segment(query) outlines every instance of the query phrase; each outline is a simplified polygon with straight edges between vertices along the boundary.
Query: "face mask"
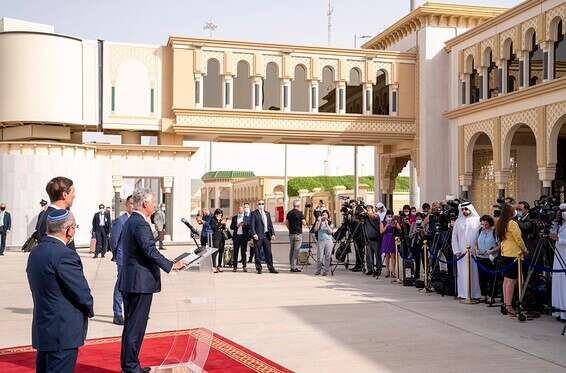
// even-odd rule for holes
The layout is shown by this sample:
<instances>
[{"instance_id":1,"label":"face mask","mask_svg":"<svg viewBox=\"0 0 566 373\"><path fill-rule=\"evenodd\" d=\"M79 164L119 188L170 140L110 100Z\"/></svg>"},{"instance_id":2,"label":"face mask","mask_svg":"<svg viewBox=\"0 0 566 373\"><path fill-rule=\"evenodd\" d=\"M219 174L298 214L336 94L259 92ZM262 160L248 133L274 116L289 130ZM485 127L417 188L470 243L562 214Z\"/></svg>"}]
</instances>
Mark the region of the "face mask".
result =
<instances>
[{"instance_id":1,"label":"face mask","mask_svg":"<svg viewBox=\"0 0 566 373\"><path fill-rule=\"evenodd\" d=\"M523 216L523 212L521 211L516 211L516 212L515 216L519 219Z\"/></svg>"},{"instance_id":2,"label":"face mask","mask_svg":"<svg viewBox=\"0 0 566 373\"><path fill-rule=\"evenodd\" d=\"M566 220L566 211L561 213L562 217L562 219Z\"/></svg>"},{"instance_id":3,"label":"face mask","mask_svg":"<svg viewBox=\"0 0 566 373\"><path fill-rule=\"evenodd\" d=\"M98 210L101 212L99 213L103 213L106 211L103 209Z\"/></svg>"},{"instance_id":4,"label":"face mask","mask_svg":"<svg viewBox=\"0 0 566 373\"><path fill-rule=\"evenodd\" d=\"M246 214L249 214L250 210L250 208L245 208L244 211Z\"/></svg>"},{"instance_id":5,"label":"face mask","mask_svg":"<svg viewBox=\"0 0 566 373\"><path fill-rule=\"evenodd\" d=\"M416 222L417 224L421 224L422 222L422 220L421 219L417 219Z\"/></svg>"},{"instance_id":6,"label":"face mask","mask_svg":"<svg viewBox=\"0 0 566 373\"><path fill-rule=\"evenodd\" d=\"M165 211L167 209L165 207L161 207L161 211Z\"/></svg>"},{"instance_id":7,"label":"face mask","mask_svg":"<svg viewBox=\"0 0 566 373\"><path fill-rule=\"evenodd\" d=\"M391 223L393 219L392 217L386 217L386 219L387 223Z\"/></svg>"},{"instance_id":8,"label":"face mask","mask_svg":"<svg viewBox=\"0 0 566 373\"><path fill-rule=\"evenodd\" d=\"M409 215L409 211L404 211L404 213L405 215Z\"/></svg>"},{"instance_id":9,"label":"face mask","mask_svg":"<svg viewBox=\"0 0 566 373\"><path fill-rule=\"evenodd\" d=\"M264 209L264 205L260 205L262 204L258 205L258 210L262 211Z\"/></svg>"}]
</instances>

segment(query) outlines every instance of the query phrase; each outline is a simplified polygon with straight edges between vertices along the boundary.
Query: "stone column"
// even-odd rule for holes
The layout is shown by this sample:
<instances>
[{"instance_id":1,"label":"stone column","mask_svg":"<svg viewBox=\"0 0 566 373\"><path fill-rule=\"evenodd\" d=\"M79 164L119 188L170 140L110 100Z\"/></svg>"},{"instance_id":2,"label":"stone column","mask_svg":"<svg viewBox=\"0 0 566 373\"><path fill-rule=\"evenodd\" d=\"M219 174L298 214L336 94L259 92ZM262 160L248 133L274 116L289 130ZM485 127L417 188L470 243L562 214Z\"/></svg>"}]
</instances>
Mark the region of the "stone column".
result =
<instances>
[{"instance_id":1,"label":"stone column","mask_svg":"<svg viewBox=\"0 0 566 373\"><path fill-rule=\"evenodd\" d=\"M343 81L340 81L336 82L336 113L338 114L342 114L346 113L346 83Z\"/></svg>"},{"instance_id":2,"label":"stone column","mask_svg":"<svg viewBox=\"0 0 566 373\"><path fill-rule=\"evenodd\" d=\"M505 198L505 189L510 175L510 171L506 170L501 170L503 171L496 171L494 172L496 187L497 185L498 194L498 198ZM518 196L511 196L515 198Z\"/></svg>"},{"instance_id":3,"label":"stone column","mask_svg":"<svg viewBox=\"0 0 566 373\"><path fill-rule=\"evenodd\" d=\"M481 87L480 88L480 100L483 100L488 99L489 94L488 91L489 85L489 81L488 68L484 66L481 67L480 83Z\"/></svg>"},{"instance_id":4,"label":"stone column","mask_svg":"<svg viewBox=\"0 0 566 373\"><path fill-rule=\"evenodd\" d=\"M220 208L220 188L216 186L215 188L214 186L215 194L215 205L214 209L216 209Z\"/></svg>"},{"instance_id":5,"label":"stone column","mask_svg":"<svg viewBox=\"0 0 566 373\"><path fill-rule=\"evenodd\" d=\"M390 116L397 116L399 111L398 102L399 104L399 89L398 84L390 84L389 87L390 100L389 105L389 112Z\"/></svg>"},{"instance_id":6,"label":"stone column","mask_svg":"<svg viewBox=\"0 0 566 373\"><path fill-rule=\"evenodd\" d=\"M461 187L461 192L462 190L461 197L464 199L470 199L470 195L469 190L472 184L472 174L473 173L469 172L459 176L459 183Z\"/></svg>"},{"instance_id":7,"label":"stone column","mask_svg":"<svg viewBox=\"0 0 566 373\"><path fill-rule=\"evenodd\" d=\"M226 109L232 109L233 107L233 77L230 75L223 75L222 80L222 92L223 108Z\"/></svg>"},{"instance_id":8,"label":"stone column","mask_svg":"<svg viewBox=\"0 0 566 373\"><path fill-rule=\"evenodd\" d=\"M123 183L123 177L119 175L113 175L112 178L112 184L114 192L114 204L113 208L114 212L114 219L115 219L120 216L119 215L121 203L121 194Z\"/></svg>"},{"instance_id":9,"label":"stone column","mask_svg":"<svg viewBox=\"0 0 566 373\"><path fill-rule=\"evenodd\" d=\"M469 104L471 102L470 89L470 74L466 73L464 75L464 99L463 103L465 104Z\"/></svg>"},{"instance_id":10,"label":"stone column","mask_svg":"<svg viewBox=\"0 0 566 373\"><path fill-rule=\"evenodd\" d=\"M503 59L502 58L499 62L498 73L499 95L501 95L507 92L507 71L508 69L507 64L507 60Z\"/></svg>"},{"instance_id":11,"label":"stone column","mask_svg":"<svg viewBox=\"0 0 566 373\"><path fill-rule=\"evenodd\" d=\"M552 195L552 183L555 178L556 169L555 165L551 167L539 167L538 170L539 180L542 181L542 187L543 189L542 194L548 196Z\"/></svg>"},{"instance_id":12,"label":"stone column","mask_svg":"<svg viewBox=\"0 0 566 373\"><path fill-rule=\"evenodd\" d=\"M317 80L313 80L310 82L309 97L309 112L312 112L317 113L318 111L319 102L318 97L319 99L319 83Z\"/></svg>"},{"instance_id":13,"label":"stone column","mask_svg":"<svg viewBox=\"0 0 566 373\"><path fill-rule=\"evenodd\" d=\"M195 74L195 90L194 95L195 101L195 108L202 108L203 106L203 75L201 74Z\"/></svg>"},{"instance_id":14,"label":"stone column","mask_svg":"<svg viewBox=\"0 0 566 373\"><path fill-rule=\"evenodd\" d=\"M289 112L291 109L291 80L286 78L281 80L280 105L281 111L285 112Z\"/></svg>"},{"instance_id":15,"label":"stone column","mask_svg":"<svg viewBox=\"0 0 566 373\"><path fill-rule=\"evenodd\" d=\"M382 200L381 175L381 156L380 149L377 144L374 148L374 204L378 204L376 203Z\"/></svg>"},{"instance_id":16,"label":"stone column","mask_svg":"<svg viewBox=\"0 0 566 373\"><path fill-rule=\"evenodd\" d=\"M165 234L172 235L173 215L172 193L173 181L173 177L167 176L162 177L162 183L164 198L164 202L166 206L166 225Z\"/></svg>"},{"instance_id":17,"label":"stone column","mask_svg":"<svg viewBox=\"0 0 566 373\"><path fill-rule=\"evenodd\" d=\"M529 70L528 51L522 51L520 52L519 53L519 89L522 89L528 87L529 76L528 74Z\"/></svg>"},{"instance_id":18,"label":"stone column","mask_svg":"<svg viewBox=\"0 0 566 373\"><path fill-rule=\"evenodd\" d=\"M367 115L371 115L372 113L372 87L373 87L371 83L365 83L363 86L363 93L362 97L363 105L363 114Z\"/></svg>"},{"instance_id":19,"label":"stone column","mask_svg":"<svg viewBox=\"0 0 566 373\"><path fill-rule=\"evenodd\" d=\"M413 160L409 161L410 183L410 205L419 208L420 204L420 199L419 201L420 193L417 177L417 172L415 164Z\"/></svg>"},{"instance_id":20,"label":"stone column","mask_svg":"<svg viewBox=\"0 0 566 373\"><path fill-rule=\"evenodd\" d=\"M554 59L554 50L552 42L544 42L540 44L543 54L543 81L545 82L553 78L553 69L551 69L552 63Z\"/></svg>"},{"instance_id":21,"label":"stone column","mask_svg":"<svg viewBox=\"0 0 566 373\"><path fill-rule=\"evenodd\" d=\"M252 93L252 106L253 110L262 110L263 100L263 88L262 90L263 81L261 77L259 76L255 76L254 78L253 76Z\"/></svg>"}]
</instances>

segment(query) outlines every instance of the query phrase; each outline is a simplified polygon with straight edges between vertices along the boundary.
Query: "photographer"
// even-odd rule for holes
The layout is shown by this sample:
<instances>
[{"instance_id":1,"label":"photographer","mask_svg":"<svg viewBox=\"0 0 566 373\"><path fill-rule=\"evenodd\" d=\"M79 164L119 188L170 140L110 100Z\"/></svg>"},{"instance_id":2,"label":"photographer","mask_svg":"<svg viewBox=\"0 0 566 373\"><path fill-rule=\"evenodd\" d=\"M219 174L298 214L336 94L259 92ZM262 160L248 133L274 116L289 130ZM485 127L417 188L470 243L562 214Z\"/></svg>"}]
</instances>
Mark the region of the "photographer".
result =
<instances>
[{"instance_id":1,"label":"photographer","mask_svg":"<svg viewBox=\"0 0 566 373\"><path fill-rule=\"evenodd\" d=\"M317 259L315 275L320 275L322 270L322 275L325 277L330 270L330 264L333 245L333 241L332 234L333 234L332 223L329 218L329 213L327 210L323 210L317 219L314 230L317 234Z\"/></svg>"},{"instance_id":2,"label":"photographer","mask_svg":"<svg viewBox=\"0 0 566 373\"><path fill-rule=\"evenodd\" d=\"M355 266L350 270L353 272L361 272L363 267L364 261L363 255L364 256L366 244L365 233L362 214L366 213L363 205L359 205L355 200L350 200L349 204L350 210L350 215L349 226L355 248Z\"/></svg>"},{"instance_id":3,"label":"photographer","mask_svg":"<svg viewBox=\"0 0 566 373\"><path fill-rule=\"evenodd\" d=\"M414 260L415 266L415 280L420 279L421 253L423 247L423 243L425 239L426 232L428 231L428 228L424 222L424 214L420 213L416 213L415 218L415 222L411 224L409 235L411 242L411 255ZM427 267L423 270L427 271Z\"/></svg>"},{"instance_id":4,"label":"photographer","mask_svg":"<svg viewBox=\"0 0 566 373\"><path fill-rule=\"evenodd\" d=\"M530 212L530 205L524 201L520 201L515 208L516 214L515 218L518 224L521 231L521 235L524 242L526 246L528 251L532 252L535 248L537 244L537 235L535 230L536 226L535 223L535 219Z\"/></svg>"},{"instance_id":5,"label":"photographer","mask_svg":"<svg viewBox=\"0 0 566 373\"><path fill-rule=\"evenodd\" d=\"M553 265L553 270L563 271L564 270L566 258L566 203L564 203L559 206L559 211L557 214L557 218L551 232L550 237L553 240L557 241L555 255ZM562 272L554 272L552 275L552 306L556 311L553 315L560 321L566 321L566 273Z\"/></svg>"},{"instance_id":6,"label":"photographer","mask_svg":"<svg viewBox=\"0 0 566 373\"><path fill-rule=\"evenodd\" d=\"M396 266L395 247L395 241L394 237L396 231L400 230L400 226L394 218L392 210L387 210L385 220L381 222L380 227L380 232L382 236L381 245L381 253L385 254L384 258L386 266L387 273L384 278L392 277L396 277L398 275L395 271Z\"/></svg>"},{"instance_id":7,"label":"photographer","mask_svg":"<svg viewBox=\"0 0 566 373\"><path fill-rule=\"evenodd\" d=\"M366 266L367 270L366 275L374 275L377 279L381 274L382 266L380 244L381 239L380 224L381 221L379 216L372 206L368 205L367 210L368 218L365 226L366 230L366 236L368 245L366 255Z\"/></svg>"}]
</instances>

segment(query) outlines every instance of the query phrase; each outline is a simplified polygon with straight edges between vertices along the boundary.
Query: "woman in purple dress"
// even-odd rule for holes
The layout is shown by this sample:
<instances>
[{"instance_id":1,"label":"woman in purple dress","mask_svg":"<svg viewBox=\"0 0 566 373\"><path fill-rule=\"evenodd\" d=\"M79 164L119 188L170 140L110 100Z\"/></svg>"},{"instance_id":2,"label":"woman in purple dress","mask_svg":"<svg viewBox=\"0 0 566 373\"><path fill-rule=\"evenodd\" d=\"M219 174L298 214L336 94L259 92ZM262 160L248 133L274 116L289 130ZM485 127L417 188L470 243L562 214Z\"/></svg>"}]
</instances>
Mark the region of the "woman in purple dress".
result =
<instances>
[{"instance_id":1,"label":"woman in purple dress","mask_svg":"<svg viewBox=\"0 0 566 373\"><path fill-rule=\"evenodd\" d=\"M395 269L396 262L395 251L395 243L394 234L396 229L400 229L398 222L394 219L392 210L387 210L385 220L381 222L380 226L380 230L382 235L381 248L381 253L385 255L384 262L386 266L386 272L385 277L391 277L396 276Z\"/></svg>"}]
</instances>

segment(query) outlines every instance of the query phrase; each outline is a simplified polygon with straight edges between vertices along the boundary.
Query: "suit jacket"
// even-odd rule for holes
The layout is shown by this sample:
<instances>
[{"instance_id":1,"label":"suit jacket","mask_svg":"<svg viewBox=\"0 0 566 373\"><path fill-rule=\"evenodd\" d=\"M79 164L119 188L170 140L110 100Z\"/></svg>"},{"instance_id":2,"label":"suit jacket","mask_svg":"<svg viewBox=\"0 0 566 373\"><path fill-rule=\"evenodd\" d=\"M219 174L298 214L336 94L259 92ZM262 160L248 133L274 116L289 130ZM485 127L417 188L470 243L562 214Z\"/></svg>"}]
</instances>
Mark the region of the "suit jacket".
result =
<instances>
[{"instance_id":1,"label":"suit jacket","mask_svg":"<svg viewBox=\"0 0 566 373\"><path fill-rule=\"evenodd\" d=\"M248 240L249 240L250 235L250 231L251 215L245 216L247 215L244 215L242 229L242 235L243 239ZM236 236L237 234L238 229L237 224L237 215L234 215L231 220L230 229L233 230L233 236Z\"/></svg>"},{"instance_id":2,"label":"suit jacket","mask_svg":"<svg viewBox=\"0 0 566 373\"><path fill-rule=\"evenodd\" d=\"M47 211L43 210L39 213L36 224L35 229L37 232L39 229L39 227L41 222L44 218L44 216L46 212Z\"/></svg>"},{"instance_id":3,"label":"suit jacket","mask_svg":"<svg viewBox=\"0 0 566 373\"><path fill-rule=\"evenodd\" d=\"M124 226L129 217L127 213L124 213L112 222L111 239L111 247L114 249L113 254L116 260L117 265L121 265L123 258L123 242L122 235Z\"/></svg>"},{"instance_id":4,"label":"suit jacket","mask_svg":"<svg viewBox=\"0 0 566 373\"><path fill-rule=\"evenodd\" d=\"M5 211L4 214L3 228L4 232L8 230L11 230L11 216L9 212Z\"/></svg>"},{"instance_id":5,"label":"suit jacket","mask_svg":"<svg viewBox=\"0 0 566 373\"><path fill-rule=\"evenodd\" d=\"M172 270L173 262L172 262L159 253L155 245L155 240L149 224L146 220L140 213L134 212L125 223L121 234L123 251L122 266L121 274L118 282L119 290L123 292L138 293L153 293L160 292L161 288L160 273L160 268L168 273Z\"/></svg>"},{"instance_id":6,"label":"suit jacket","mask_svg":"<svg viewBox=\"0 0 566 373\"><path fill-rule=\"evenodd\" d=\"M84 276L82 264L79 255L55 238L47 236L41 242L29 255L26 269L28 281L31 291L34 305L32 327L32 346L41 351L54 351L75 348L83 345L87 329L87 318L93 316L93 301L88 284Z\"/></svg>"},{"instance_id":7,"label":"suit jacket","mask_svg":"<svg viewBox=\"0 0 566 373\"><path fill-rule=\"evenodd\" d=\"M36 224L37 228L37 232L38 242L41 242L43 238L47 237L47 216L51 213L57 209L51 206L49 206L45 212L38 217L38 223ZM74 241L72 241L67 244L67 247L72 248L70 249L76 250Z\"/></svg>"},{"instance_id":8,"label":"suit jacket","mask_svg":"<svg viewBox=\"0 0 566 373\"><path fill-rule=\"evenodd\" d=\"M102 226L98 223L100 223L100 212L98 212L94 214L92 222L92 232L96 232L101 231L102 227L104 229L103 233L107 233L110 232L111 226L111 220L109 216L106 212L103 214L104 218L104 225Z\"/></svg>"},{"instance_id":9,"label":"suit jacket","mask_svg":"<svg viewBox=\"0 0 566 373\"><path fill-rule=\"evenodd\" d=\"M271 240L271 238L274 234L274 230L271 218L269 212L265 211L267 223L267 237L265 232L265 228L261 214L259 210L256 210L251 213L250 232L252 236L257 234L258 238L261 239L268 238L266 239Z\"/></svg>"}]
</instances>

